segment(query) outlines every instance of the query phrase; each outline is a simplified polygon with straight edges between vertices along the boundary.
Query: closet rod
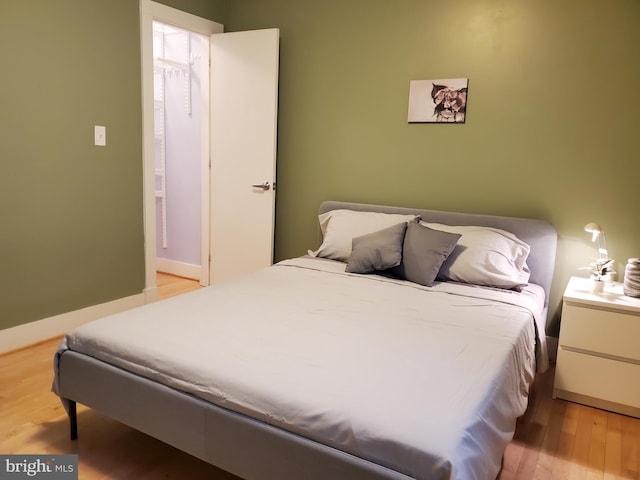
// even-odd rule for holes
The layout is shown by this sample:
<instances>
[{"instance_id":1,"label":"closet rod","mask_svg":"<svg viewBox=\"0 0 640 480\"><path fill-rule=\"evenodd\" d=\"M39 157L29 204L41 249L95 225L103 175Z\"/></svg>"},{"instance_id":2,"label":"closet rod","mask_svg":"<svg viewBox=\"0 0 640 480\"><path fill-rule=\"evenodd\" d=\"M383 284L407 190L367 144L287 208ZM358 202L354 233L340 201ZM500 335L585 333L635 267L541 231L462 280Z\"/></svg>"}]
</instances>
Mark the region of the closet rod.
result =
<instances>
[{"instance_id":1,"label":"closet rod","mask_svg":"<svg viewBox=\"0 0 640 480\"><path fill-rule=\"evenodd\" d=\"M157 57L159 58L154 58L154 61L158 63L162 63L172 67L179 68L185 70L187 70L190 66L189 64L175 61Z\"/></svg>"}]
</instances>

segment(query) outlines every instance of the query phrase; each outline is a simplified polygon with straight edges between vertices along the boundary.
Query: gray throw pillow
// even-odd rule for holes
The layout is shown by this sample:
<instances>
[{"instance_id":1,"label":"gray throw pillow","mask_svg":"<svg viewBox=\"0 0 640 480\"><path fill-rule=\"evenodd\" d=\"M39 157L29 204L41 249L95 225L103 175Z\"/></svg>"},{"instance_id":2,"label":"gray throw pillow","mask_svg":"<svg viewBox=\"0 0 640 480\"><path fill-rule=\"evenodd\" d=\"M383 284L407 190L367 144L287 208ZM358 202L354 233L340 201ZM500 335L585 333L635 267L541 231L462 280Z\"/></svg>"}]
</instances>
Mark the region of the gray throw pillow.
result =
<instances>
[{"instance_id":1,"label":"gray throw pillow","mask_svg":"<svg viewBox=\"0 0 640 480\"><path fill-rule=\"evenodd\" d=\"M421 225L417 222L409 222L403 244L403 254L401 264L392 270L393 274L412 282L427 286L432 286L442 265L454 248L461 235L432 229Z\"/></svg>"},{"instance_id":2,"label":"gray throw pillow","mask_svg":"<svg viewBox=\"0 0 640 480\"><path fill-rule=\"evenodd\" d=\"M403 244L407 223L403 222L381 230L372 233L357 237L352 240L352 251L347 261L346 272L353 273L369 273L376 271L384 270L399 265L402 259L402 254Z\"/></svg>"}]
</instances>

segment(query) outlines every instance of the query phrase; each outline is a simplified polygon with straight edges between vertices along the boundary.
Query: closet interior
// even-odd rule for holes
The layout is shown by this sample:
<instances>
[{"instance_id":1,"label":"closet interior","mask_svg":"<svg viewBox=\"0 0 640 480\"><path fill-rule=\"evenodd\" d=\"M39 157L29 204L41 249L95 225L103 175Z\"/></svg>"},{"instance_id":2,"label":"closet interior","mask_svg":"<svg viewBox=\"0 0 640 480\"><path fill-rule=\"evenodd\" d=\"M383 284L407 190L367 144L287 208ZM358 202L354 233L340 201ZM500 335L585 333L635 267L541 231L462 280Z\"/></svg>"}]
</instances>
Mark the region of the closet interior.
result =
<instances>
[{"instance_id":1,"label":"closet interior","mask_svg":"<svg viewBox=\"0 0 640 480\"><path fill-rule=\"evenodd\" d=\"M157 270L191 278L200 279L201 257L201 184L202 168L201 85L203 62L202 56L204 36L158 22L153 22L154 94L155 172Z\"/></svg>"}]
</instances>

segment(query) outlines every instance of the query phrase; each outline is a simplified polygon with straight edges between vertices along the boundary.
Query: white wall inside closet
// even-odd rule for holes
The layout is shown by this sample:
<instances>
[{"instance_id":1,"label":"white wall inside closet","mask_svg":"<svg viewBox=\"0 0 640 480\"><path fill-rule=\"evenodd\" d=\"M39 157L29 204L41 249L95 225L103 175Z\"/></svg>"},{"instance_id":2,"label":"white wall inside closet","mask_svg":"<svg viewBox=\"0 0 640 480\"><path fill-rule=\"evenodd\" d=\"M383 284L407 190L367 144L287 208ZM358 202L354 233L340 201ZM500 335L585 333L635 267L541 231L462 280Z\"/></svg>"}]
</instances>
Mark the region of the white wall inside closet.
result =
<instances>
[{"instance_id":1,"label":"white wall inside closet","mask_svg":"<svg viewBox=\"0 0 640 480\"><path fill-rule=\"evenodd\" d=\"M201 142L202 128L201 123L202 45L209 40L202 35L154 21L153 26L155 170L156 212L156 253L158 270L200 280L201 262L201 168L202 161Z\"/></svg>"}]
</instances>

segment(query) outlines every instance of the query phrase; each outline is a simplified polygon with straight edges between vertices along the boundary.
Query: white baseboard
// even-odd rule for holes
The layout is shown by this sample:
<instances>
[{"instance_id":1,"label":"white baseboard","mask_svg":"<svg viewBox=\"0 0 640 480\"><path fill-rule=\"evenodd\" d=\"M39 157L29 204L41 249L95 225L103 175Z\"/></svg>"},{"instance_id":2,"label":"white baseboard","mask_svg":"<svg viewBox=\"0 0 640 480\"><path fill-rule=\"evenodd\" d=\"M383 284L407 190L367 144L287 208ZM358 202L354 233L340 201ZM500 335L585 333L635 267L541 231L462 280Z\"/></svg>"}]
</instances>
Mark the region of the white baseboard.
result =
<instances>
[{"instance_id":1,"label":"white baseboard","mask_svg":"<svg viewBox=\"0 0 640 480\"><path fill-rule=\"evenodd\" d=\"M201 266L192 264L185 263L158 257L156 260L156 270L162 272L182 277L196 280L200 280L201 274Z\"/></svg>"},{"instance_id":2,"label":"white baseboard","mask_svg":"<svg viewBox=\"0 0 640 480\"><path fill-rule=\"evenodd\" d=\"M144 293L143 293L146 299L146 303L152 303L159 300L159 297L158 288L155 284L154 286L146 288L145 287Z\"/></svg>"},{"instance_id":3,"label":"white baseboard","mask_svg":"<svg viewBox=\"0 0 640 480\"><path fill-rule=\"evenodd\" d=\"M74 328L95 319L143 305L147 302L145 293L134 295L105 303L88 307L9 328L0 331L0 354L26 346L61 335Z\"/></svg>"}]
</instances>

